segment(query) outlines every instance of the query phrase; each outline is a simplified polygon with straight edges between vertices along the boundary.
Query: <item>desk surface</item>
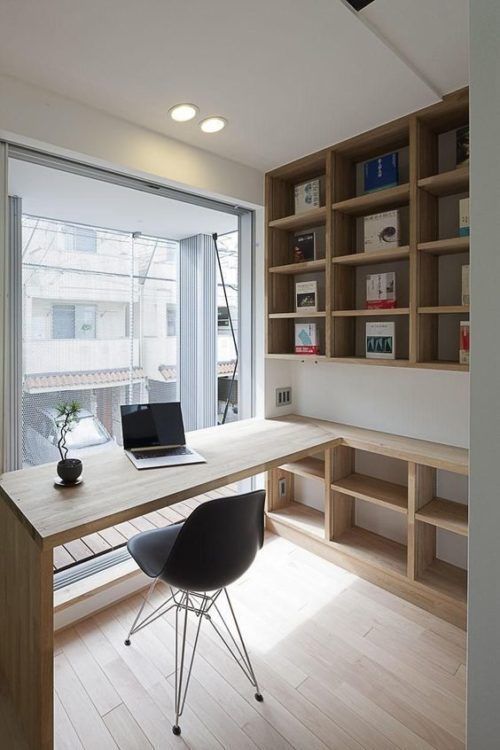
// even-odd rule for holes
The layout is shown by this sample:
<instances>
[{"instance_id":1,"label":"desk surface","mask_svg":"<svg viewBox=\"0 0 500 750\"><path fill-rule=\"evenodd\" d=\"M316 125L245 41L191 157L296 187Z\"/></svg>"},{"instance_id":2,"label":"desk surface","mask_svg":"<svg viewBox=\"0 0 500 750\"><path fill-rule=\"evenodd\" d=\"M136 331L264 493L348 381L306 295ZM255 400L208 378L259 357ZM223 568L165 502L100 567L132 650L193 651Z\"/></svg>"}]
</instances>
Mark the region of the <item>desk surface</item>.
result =
<instances>
[{"instance_id":1,"label":"desk surface","mask_svg":"<svg viewBox=\"0 0 500 750\"><path fill-rule=\"evenodd\" d=\"M207 459L207 463L140 471L136 470L120 448L87 457L84 463L84 482L75 488L54 488L55 465L49 464L7 473L0 476L0 494L40 546L47 549L216 488L278 466L287 461L295 460L337 442L394 456L462 474L467 474L468 453L465 449L397 436L316 419L292 415L281 419L251 419L189 433L187 442Z\"/></svg>"}]
</instances>

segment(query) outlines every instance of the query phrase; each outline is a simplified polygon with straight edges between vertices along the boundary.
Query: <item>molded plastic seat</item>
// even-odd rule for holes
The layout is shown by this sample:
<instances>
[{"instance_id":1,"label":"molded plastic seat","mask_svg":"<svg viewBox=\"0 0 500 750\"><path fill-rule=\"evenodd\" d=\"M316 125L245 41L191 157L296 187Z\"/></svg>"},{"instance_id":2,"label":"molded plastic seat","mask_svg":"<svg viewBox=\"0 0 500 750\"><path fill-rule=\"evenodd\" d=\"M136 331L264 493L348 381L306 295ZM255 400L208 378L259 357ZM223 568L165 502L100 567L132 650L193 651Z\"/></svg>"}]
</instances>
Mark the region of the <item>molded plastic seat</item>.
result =
<instances>
[{"instance_id":1,"label":"molded plastic seat","mask_svg":"<svg viewBox=\"0 0 500 750\"><path fill-rule=\"evenodd\" d=\"M180 522L167 527L139 533L128 541L127 547L129 552L144 573L150 577L156 578L160 575L165 565L167 559L180 532L184 522Z\"/></svg>"}]
</instances>

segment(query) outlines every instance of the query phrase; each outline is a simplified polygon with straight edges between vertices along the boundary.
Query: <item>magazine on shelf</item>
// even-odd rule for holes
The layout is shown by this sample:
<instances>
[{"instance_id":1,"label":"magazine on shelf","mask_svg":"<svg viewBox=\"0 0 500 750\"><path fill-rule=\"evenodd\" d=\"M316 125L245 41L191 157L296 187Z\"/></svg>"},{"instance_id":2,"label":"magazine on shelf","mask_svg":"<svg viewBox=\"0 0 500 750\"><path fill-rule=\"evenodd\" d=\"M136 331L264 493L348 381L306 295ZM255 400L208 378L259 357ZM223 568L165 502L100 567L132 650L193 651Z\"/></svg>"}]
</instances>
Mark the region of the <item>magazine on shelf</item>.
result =
<instances>
[{"instance_id":1,"label":"magazine on shelf","mask_svg":"<svg viewBox=\"0 0 500 750\"><path fill-rule=\"evenodd\" d=\"M365 162L364 165L364 193L371 192L397 186L399 177L398 152L393 152Z\"/></svg>"},{"instance_id":2,"label":"magazine on shelf","mask_svg":"<svg viewBox=\"0 0 500 750\"><path fill-rule=\"evenodd\" d=\"M395 335L395 322L366 322L366 358L395 359L396 348Z\"/></svg>"},{"instance_id":3,"label":"magazine on shelf","mask_svg":"<svg viewBox=\"0 0 500 750\"><path fill-rule=\"evenodd\" d=\"M318 326L316 324L300 323L295 323L295 353L300 354L319 354Z\"/></svg>"},{"instance_id":4,"label":"magazine on shelf","mask_svg":"<svg viewBox=\"0 0 500 750\"><path fill-rule=\"evenodd\" d=\"M462 279L462 288L461 297L462 305L470 305L469 277L470 265L463 265L462 268L461 281Z\"/></svg>"},{"instance_id":5,"label":"magazine on shelf","mask_svg":"<svg viewBox=\"0 0 500 750\"><path fill-rule=\"evenodd\" d=\"M294 193L295 201L295 213L299 214L320 206L320 182L319 178L311 180L295 185Z\"/></svg>"},{"instance_id":6,"label":"magazine on shelf","mask_svg":"<svg viewBox=\"0 0 500 750\"><path fill-rule=\"evenodd\" d=\"M295 288L296 294L296 312L316 312L318 309L318 286L317 281L309 281L305 282L296 282Z\"/></svg>"},{"instance_id":7,"label":"magazine on shelf","mask_svg":"<svg viewBox=\"0 0 500 750\"><path fill-rule=\"evenodd\" d=\"M469 204L469 198L464 198L459 200L459 236L470 236Z\"/></svg>"},{"instance_id":8,"label":"magazine on shelf","mask_svg":"<svg viewBox=\"0 0 500 750\"><path fill-rule=\"evenodd\" d=\"M366 284L366 309L384 309L396 307L396 276L395 272L388 272L384 273L367 275Z\"/></svg>"},{"instance_id":9,"label":"magazine on shelf","mask_svg":"<svg viewBox=\"0 0 500 750\"><path fill-rule=\"evenodd\" d=\"M398 247L399 243L399 213L396 209L391 211L370 215L364 217L364 252L371 252Z\"/></svg>"},{"instance_id":10,"label":"magazine on shelf","mask_svg":"<svg viewBox=\"0 0 500 750\"><path fill-rule=\"evenodd\" d=\"M469 321L460 321L460 339L459 364L469 364L470 336L470 325Z\"/></svg>"},{"instance_id":11,"label":"magazine on shelf","mask_svg":"<svg viewBox=\"0 0 500 750\"><path fill-rule=\"evenodd\" d=\"M315 259L316 255L316 235L314 231L298 233L293 237L293 262L296 263L311 261Z\"/></svg>"}]
</instances>

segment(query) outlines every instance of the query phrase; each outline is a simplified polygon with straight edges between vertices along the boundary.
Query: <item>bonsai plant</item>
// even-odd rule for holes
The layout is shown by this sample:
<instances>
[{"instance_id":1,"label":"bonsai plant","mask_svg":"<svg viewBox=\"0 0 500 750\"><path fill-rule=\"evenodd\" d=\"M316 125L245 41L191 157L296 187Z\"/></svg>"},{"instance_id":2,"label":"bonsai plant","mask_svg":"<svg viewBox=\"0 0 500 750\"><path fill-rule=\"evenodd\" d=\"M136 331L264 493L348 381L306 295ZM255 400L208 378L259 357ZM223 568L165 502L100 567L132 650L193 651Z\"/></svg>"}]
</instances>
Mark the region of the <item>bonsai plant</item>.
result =
<instances>
[{"instance_id":1,"label":"bonsai plant","mask_svg":"<svg viewBox=\"0 0 500 750\"><path fill-rule=\"evenodd\" d=\"M82 472L82 463L80 459L72 459L67 457L68 453L68 447L66 441L68 432L74 427L78 420L78 416L81 410L80 404L76 401L59 403L56 407L57 414L56 421L60 431L60 436L57 445L61 458L57 465L57 472L62 481L67 484L74 484L78 479Z\"/></svg>"}]
</instances>

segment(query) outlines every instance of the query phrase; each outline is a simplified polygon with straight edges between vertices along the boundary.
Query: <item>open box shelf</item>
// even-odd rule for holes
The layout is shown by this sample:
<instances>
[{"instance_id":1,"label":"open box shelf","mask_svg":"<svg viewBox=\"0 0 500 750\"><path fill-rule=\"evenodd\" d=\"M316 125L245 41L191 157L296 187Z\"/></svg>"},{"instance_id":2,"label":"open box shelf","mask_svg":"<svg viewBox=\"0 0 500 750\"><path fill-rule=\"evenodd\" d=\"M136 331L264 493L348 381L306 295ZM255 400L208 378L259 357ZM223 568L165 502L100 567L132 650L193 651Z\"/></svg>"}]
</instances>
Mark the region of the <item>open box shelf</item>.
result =
<instances>
[{"instance_id":1,"label":"open box shelf","mask_svg":"<svg viewBox=\"0 0 500 750\"><path fill-rule=\"evenodd\" d=\"M468 506L463 504L451 501L443 498L435 497L416 513L415 519L464 536L468 536Z\"/></svg>"},{"instance_id":2,"label":"open box shelf","mask_svg":"<svg viewBox=\"0 0 500 750\"><path fill-rule=\"evenodd\" d=\"M325 523L324 514L301 503L295 502L291 502L290 504L282 508L268 512L269 519L279 522L291 528L296 529L310 536L324 540L325 530Z\"/></svg>"},{"instance_id":3,"label":"open box shelf","mask_svg":"<svg viewBox=\"0 0 500 750\"><path fill-rule=\"evenodd\" d=\"M408 513L408 490L406 486L401 485L358 473L353 473L344 478L336 480L331 486L332 488L350 496L388 508L404 514Z\"/></svg>"},{"instance_id":4,"label":"open box shelf","mask_svg":"<svg viewBox=\"0 0 500 750\"><path fill-rule=\"evenodd\" d=\"M406 576L407 564L407 547L404 545L357 526L352 526L333 541L332 545L344 553L354 556L376 567L386 569L401 576Z\"/></svg>"}]
</instances>

